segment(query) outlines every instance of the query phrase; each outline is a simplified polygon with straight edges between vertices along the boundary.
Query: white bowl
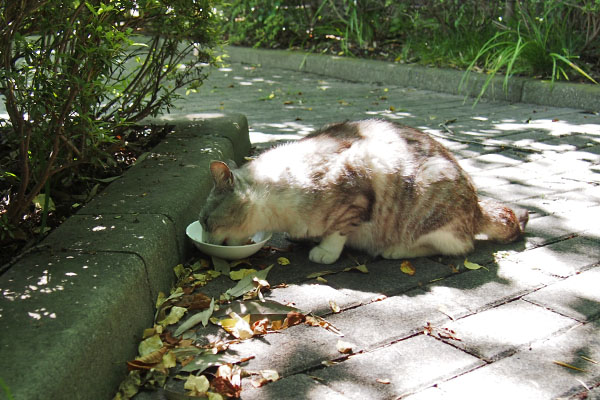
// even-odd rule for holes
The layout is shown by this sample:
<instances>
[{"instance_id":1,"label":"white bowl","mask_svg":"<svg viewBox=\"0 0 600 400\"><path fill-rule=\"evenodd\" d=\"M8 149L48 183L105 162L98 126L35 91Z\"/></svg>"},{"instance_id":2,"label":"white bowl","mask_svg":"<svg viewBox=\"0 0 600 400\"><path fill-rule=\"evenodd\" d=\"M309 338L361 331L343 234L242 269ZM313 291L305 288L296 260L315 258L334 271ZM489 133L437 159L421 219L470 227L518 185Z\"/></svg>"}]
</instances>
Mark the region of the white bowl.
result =
<instances>
[{"instance_id":1,"label":"white bowl","mask_svg":"<svg viewBox=\"0 0 600 400\"><path fill-rule=\"evenodd\" d=\"M193 242L199 250L206 254L228 260L236 260L245 258L257 252L261 249L266 242L272 237L271 233L261 232L256 233L251 239L254 243L248 245L234 246L229 246L210 244L203 241L203 230L201 225L197 220L186 227L186 234Z\"/></svg>"}]
</instances>

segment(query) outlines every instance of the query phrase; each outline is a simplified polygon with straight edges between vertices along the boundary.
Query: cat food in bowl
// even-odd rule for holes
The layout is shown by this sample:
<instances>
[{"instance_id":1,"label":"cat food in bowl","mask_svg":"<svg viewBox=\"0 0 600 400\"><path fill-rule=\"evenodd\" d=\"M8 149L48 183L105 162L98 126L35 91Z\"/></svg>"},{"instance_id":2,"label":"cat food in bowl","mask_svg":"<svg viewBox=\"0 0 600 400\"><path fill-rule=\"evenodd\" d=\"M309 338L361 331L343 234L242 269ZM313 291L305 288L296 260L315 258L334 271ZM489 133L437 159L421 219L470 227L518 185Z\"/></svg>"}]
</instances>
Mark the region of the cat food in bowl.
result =
<instances>
[{"instance_id":1,"label":"cat food in bowl","mask_svg":"<svg viewBox=\"0 0 600 400\"><path fill-rule=\"evenodd\" d=\"M249 238L250 244L236 246L218 245L207 243L203 241L203 230L201 225L197 220L186 227L186 234L193 242L199 250L206 254L228 260L236 260L245 258L259 251L265 243L273 236L269 233L263 232L258 232L251 238Z\"/></svg>"}]
</instances>

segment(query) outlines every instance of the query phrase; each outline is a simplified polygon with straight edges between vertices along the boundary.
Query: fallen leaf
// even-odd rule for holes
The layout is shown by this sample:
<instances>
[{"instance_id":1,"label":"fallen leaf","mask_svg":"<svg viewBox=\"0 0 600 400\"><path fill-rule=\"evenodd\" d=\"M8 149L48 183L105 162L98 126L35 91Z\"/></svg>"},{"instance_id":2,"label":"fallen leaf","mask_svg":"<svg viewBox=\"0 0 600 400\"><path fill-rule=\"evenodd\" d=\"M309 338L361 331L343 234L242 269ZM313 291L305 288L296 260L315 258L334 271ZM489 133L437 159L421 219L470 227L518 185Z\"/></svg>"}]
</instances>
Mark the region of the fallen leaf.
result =
<instances>
[{"instance_id":1,"label":"fallen leaf","mask_svg":"<svg viewBox=\"0 0 600 400\"><path fill-rule=\"evenodd\" d=\"M159 321L158 322L159 325L166 326L174 324L178 322L183 316L187 311L187 309L183 307L179 307L175 306L171 308L171 309L168 316L166 316L163 320Z\"/></svg>"},{"instance_id":2,"label":"fallen leaf","mask_svg":"<svg viewBox=\"0 0 600 400\"><path fill-rule=\"evenodd\" d=\"M262 370L258 372L258 376L254 378L251 382L253 386L257 388L261 387L270 382L274 382L280 379L278 372L274 370Z\"/></svg>"},{"instance_id":3,"label":"fallen leaf","mask_svg":"<svg viewBox=\"0 0 600 400\"><path fill-rule=\"evenodd\" d=\"M260 370L259 372L260 376L269 381L273 382L278 381L280 377L277 371L275 370Z\"/></svg>"},{"instance_id":4,"label":"fallen leaf","mask_svg":"<svg viewBox=\"0 0 600 400\"><path fill-rule=\"evenodd\" d=\"M471 262L466 259L465 258L464 265L465 267L470 270L478 270L482 268L488 270L487 268L483 266L476 263Z\"/></svg>"},{"instance_id":5,"label":"fallen leaf","mask_svg":"<svg viewBox=\"0 0 600 400\"><path fill-rule=\"evenodd\" d=\"M284 327L289 327L297 325L304 322L306 318L306 316L300 312L290 311L288 313L284 322Z\"/></svg>"},{"instance_id":6,"label":"fallen leaf","mask_svg":"<svg viewBox=\"0 0 600 400\"><path fill-rule=\"evenodd\" d=\"M307 315L305 321L306 324L312 326L316 326L321 327L339 336L344 336L341 331L340 331L334 326L330 323L322 318L314 315Z\"/></svg>"},{"instance_id":7,"label":"fallen leaf","mask_svg":"<svg viewBox=\"0 0 600 400\"><path fill-rule=\"evenodd\" d=\"M172 368L176 366L176 358L175 353L172 352L174 351L170 351L163 355L162 360L162 365L166 368Z\"/></svg>"},{"instance_id":8,"label":"fallen leaf","mask_svg":"<svg viewBox=\"0 0 600 400\"><path fill-rule=\"evenodd\" d=\"M199 323L202 323L205 328L208 323L209 319L214 311L215 306L214 297L210 302L209 308L201 312L195 314L189 318L183 323L178 327L173 336L178 336L182 334Z\"/></svg>"},{"instance_id":9,"label":"fallen leaf","mask_svg":"<svg viewBox=\"0 0 600 400\"><path fill-rule=\"evenodd\" d=\"M331 300L329 300L329 304L331 309L334 313L338 313L340 312L340 308L335 301Z\"/></svg>"},{"instance_id":10,"label":"fallen leaf","mask_svg":"<svg viewBox=\"0 0 600 400\"><path fill-rule=\"evenodd\" d=\"M289 265L290 263L289 259L288 259L284 257L280 257L277 259L277 263L282 266Z\"/></svg>"},{"instance_id":11,"label":"fallen leaf","mask_svg":"<svg viewBox=\"0 0 600 400\"><path fill-rule=\"evenodd\" d=\"M175 306L183 307L188 309L188 311L199 310L203 310L209 307L211 302L211 298L202 293L196 293L194 294L184 295L180 300L174 303Z\"/></svg>"},{"instance_id":12,"label":"fallen leaf","mask_svg":"<svg viewBox=\"0 0 600 400\"><path fill-rule=\"evenodd\" d=\"M147 355L155 352L159 350L163 347L163 343L159 335L155 333L155 335L148 338L140 342L138 346L138 352L141 358Z\"/></svg>"},{"instance_id":13,"label":"fallen leaf","mask_svg":"<svg viewBox=\"0 0 600 400\"><path fill-rule=\"evenodd\" d=\"M220 258L213 256L212 255L212 260L214 268L214 270L220 273L225 275L229 275L230 271L230 266L228 262Z\"/></svg>"},{"instance_id":14,"label":"fallen leaf","mask_svg":"<svg viewBox=\"0 0 600 400\"><path fill-rule=\"evenodd\" d=\"M257 272L257 270L255 269L246 269L242 268L244 269L229 272L230 279L235 280L233 281L238 281L244 278L244 277Z\"/></svg>"},{"instance_id":15,"label":"fallen leaf","mask_svg":"<svg viewBox=\"0 0 600 400\"><path fill-rule=\"evenodd\" d=\"M183 372L194 372L198 374L202 373L205 370L210 367L219 366L225 364L232 364L244 361L226 354L214 354L211 349L204 352L196 356L194 360L185 366L180 370Z\"/></svg>"},{"instance_id":16,"label":"fallen leaf","mask_svg":"<svg viewBox=\"0 0 600 400\"><path fill-rule=\"evenodd\" d=\"M389 384L391 383L390 379L376 379L376 382L383 384Z\"/></svg>"},{"instance_id":17,"label":"fallen leaf","mask_svg":"<svg viewBox=\"0 0 600 400\"><path fill-rule=\"evenodd\" d=\"M123 380L119 386L118 391L113 400L124 400L133 398L138 392L141 385L142 385L141 372L138 370L132 370L127 377Z\"/></svg>"},{"instance_id":18,"label":"fallen leaf","mask_svg":"<svg viewBox=\"0 0 600 400\"><path fill-rule=\"evenodd\" d=\"M354 270L367 274L369 272L365 264L362 264L357 266L352 267L348 267L344 269L343 268L343 272L348 272Z\"/></svg>"},{"instance_id":19,"label":"fallen leaf","mask_svg":"<svg viewBox=\"0 0 600 400\"><path fill-rule=\"evenodd\" d=\"M184 264L177 264L173 269L176 276L178 280L179 280L185 277L188 273L188 272L184 266L182 265Z\"/></svg>"},{"instance_id":20,"label":"fallen leaf","mask_svg":"<svg viewBox=\"0 0 600 400\"><path fill-rule=\"evenodd\" d=\"M221 327L231 334L237 338L242 340L247 339L253 336L254 334L250 325L250 315L246 315L242 317L233 311L230 315L231 318L219 320Z\"/></svg>"},{"instance_id":21,"label":"fallen leaf","mask_svg":"<svg viewBox=\"0 0 600 400\"><path fill-rule=\"evenodd\" d=\"M336 345L337 351L343 354L348 354L352 353L355 346L353 343L348 342L340 340L338 340Z\"/></svg>"},{"instance_id":22,"label":"fallen leaf","mask_svg":"<svg viewBox=\"0 0 600 400\"><path fill-rule=\"evenodd\" d=\"M248 275L241 279L236 286L227 290L224 297L228 299L237 298L254 289L255 289L254 278L258 278L260 280L265 280L267 275L273 266L273 264L265 269Z\"/></svg>"},{"instance_id":23,"label":"fallen leaf","mask_svg":"<svg viewBox=\"0 0 600 400\"><path fill-rule=\"evenodd\" d=\"M320 276L319 276L315 279L319 282L323 283L327 283L328 281L324 278Z\"/></svg>"},{"instance_id":24,"label":"fallen leaf","mask_svg":"<svg viewBox=\"0 0 600 400\"><path fill-rule=\"evenodd\" d=\"M325 275L334 274L336 273L336 271L326 270L322 271L320 271L318 272L312 273L306 276L309 279L313 278L317 278L321 277Z\"/></svg>"},{"instance_id":25,"label":"fallen leaf","mask_svg":"<svg viewBox=\"0 0 600 400\"><path fill-rule=\"evenodd\" d=\"M210 400L223 400L223 398L219 393L207 392L206 395L207 399Z\"/></svg>"},{"instance_id":26,"label":"fallen leaf","mask_svg":"<svg viewBox=\"0 0 600 400\"><path fill-rule=\"evenodd\" d=\"M206 376L202 375L198 376L190 375L187 379L184 385L184 389L191 391L190 395L195 396L203 396L207 392L210 387L210 384Z\"/></svg>"},{"instance_id":27,"label":"fallen leaf","mask_svg":"<svg viewBox=\"0 0 600 400\"><path fill-rule=\"evenodd\" d=\"M400 268L402 272L410 276L413 276L416 272L415 268L413 266L410 261L406 260L402 262Z\"/></svg>"}]
</instances>

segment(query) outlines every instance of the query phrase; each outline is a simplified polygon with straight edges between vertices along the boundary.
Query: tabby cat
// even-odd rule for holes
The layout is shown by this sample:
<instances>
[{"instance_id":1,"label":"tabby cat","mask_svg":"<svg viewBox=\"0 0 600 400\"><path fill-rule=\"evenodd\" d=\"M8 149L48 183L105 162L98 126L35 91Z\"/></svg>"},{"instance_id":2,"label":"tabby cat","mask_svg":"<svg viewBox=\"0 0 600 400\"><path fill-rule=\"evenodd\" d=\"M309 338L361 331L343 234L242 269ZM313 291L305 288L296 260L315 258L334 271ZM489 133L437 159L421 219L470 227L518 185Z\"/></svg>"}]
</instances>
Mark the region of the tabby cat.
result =
<instances>
[{"instance_id":1,"label":"tabby cat","mask_svg":"<svg viewBox=\"0 0 600 400\"><path fill-rule=\"evenodd\" d=\"M215 184L200 215L199 221L214 243L240 244L259 231L286 232L293 238L316 238L321 242L309 252L309 259L318 263L333 263L338 259L345 245L390 259L409 258L438 254L453 255L465 254L474 249L474 236L483 234L489 239L505 243L516 240L522 233L528 218L526 210L518 216L510 208L492 201L479 201L474 187L469 177L445 148L426 134L415 129L383 120L365 120L330 125L300 140L268 150L239 169L231 169L224 162L214 161L209 165Z\"/></svg>"}]
</instances>

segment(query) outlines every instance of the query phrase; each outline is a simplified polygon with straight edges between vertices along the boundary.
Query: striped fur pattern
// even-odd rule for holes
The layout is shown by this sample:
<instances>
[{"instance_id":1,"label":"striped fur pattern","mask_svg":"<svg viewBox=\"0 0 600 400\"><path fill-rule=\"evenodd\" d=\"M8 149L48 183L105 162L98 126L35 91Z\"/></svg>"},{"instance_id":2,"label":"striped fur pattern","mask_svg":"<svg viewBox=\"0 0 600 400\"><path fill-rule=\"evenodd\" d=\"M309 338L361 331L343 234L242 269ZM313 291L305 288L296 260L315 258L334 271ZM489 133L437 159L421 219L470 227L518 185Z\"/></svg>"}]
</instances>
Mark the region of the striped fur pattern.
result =
<instances>
[{"instance_id":1,"label":"striped fur pattern","mask_svg":"<svg viewBox=\"0 0 600 400\"><path fill-rule=\"evenodd\" d=\"M495 202L480 202L470 178L446 149L432 138L416 129L381 120L364 120L330 125L298 141L271 149L239 169L231 169L224 163L216 161L210 164L215 185L200 216L200 221L214 242L240 243L258 231L286 232L294 238L316 238L321 241L309 254L311 260L322 263L335 263L345 245L391 259L408 258L438 254L454 255L467 253L473 249L475 235L482 234L493 240L504 242L514 241L520 236L527 220L527 213L517 216L510 208Z\"/></svg>"}]
</instances>

